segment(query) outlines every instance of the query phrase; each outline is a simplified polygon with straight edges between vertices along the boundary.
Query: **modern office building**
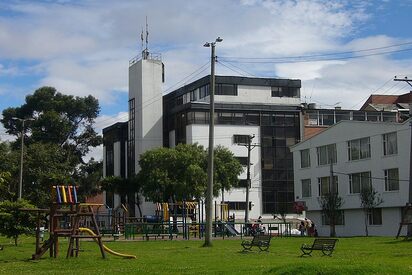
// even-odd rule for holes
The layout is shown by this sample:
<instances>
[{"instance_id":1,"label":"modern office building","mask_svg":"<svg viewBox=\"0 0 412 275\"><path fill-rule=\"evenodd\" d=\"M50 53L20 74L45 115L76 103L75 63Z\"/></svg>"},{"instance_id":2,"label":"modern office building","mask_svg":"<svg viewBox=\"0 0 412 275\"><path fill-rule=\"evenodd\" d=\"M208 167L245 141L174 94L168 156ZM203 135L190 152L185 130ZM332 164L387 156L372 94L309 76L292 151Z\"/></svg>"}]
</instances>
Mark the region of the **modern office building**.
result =
<instances>
[{"instance_id":1,"label":"modern office building","mask_svg":"<svg viewBox=\"0 0 412 275\"><path fill-rule=\"evenodd\" d=\"M265 214L273 217L274 213L285 211L291 212L294 199L292 155L288 147L298 142L301 136L300 115L300 80L238 77L232 76L216 76L215 103L215 146L220 145L228 147L243 164L247 166L247 147L237 144L252 135L253 149L251 155L250 218ZM159 55L152 55L144 51L142 57L130 61L129 72L129 121L115 124L104 129L104 176L112 175L126 177L139 171L138 162L140 154L152 148L161 146L172 147L179 143L198 143L207 148L208 142L210 76L206 76L166 95L162 95L161 87L164 77L164 68ZM245 212L246 172L240 177L244 187L234 189L224 194L225 200L237 218L242 218ZM115 206L121 202L111 194L106 194L106 203ZM143 214L153 214L154 206L147 202L143 208ZM219 203L221 198L215 198Z\"/></svg>"}]
</instances>

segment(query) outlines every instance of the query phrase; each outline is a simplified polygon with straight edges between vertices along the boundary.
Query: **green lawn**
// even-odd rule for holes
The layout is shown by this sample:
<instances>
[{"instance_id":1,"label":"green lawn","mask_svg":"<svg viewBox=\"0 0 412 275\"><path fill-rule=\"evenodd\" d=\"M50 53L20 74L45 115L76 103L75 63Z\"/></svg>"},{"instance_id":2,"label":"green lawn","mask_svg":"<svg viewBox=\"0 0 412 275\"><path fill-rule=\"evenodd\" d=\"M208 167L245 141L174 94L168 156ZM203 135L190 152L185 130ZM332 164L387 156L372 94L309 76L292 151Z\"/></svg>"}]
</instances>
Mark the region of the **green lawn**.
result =
<instances>
[{"instance_id":1,"label":"green lawn","mask_svg":"<svg viewBox=\"0 0 412 275\"><path fill-rule=\"evenodd\" d=\"M311 243L313 239L304 237L280 238L273 238L269 253L255 251L242 254L240 244L241 240L228 239L222 240L213 240L213 248L202 248L203 241L162 241L128 241L104 242L108 247L119 252L137 255L137 259L125 259L109 255L106 260L101 259L97 245L91 242L83 241L81 246L83 250L78 258L64 259L68 243L63 240L60 247L61 253L57 259L50 259L46 253L41 260L35 261L28 260L34 249L33 238L22 237L21 244L17 247L12 246L7 239L0 237L0 244L5 244L4 250L0 252L0 274L102 274L240 274L260 274L264 273L285 274L412 274L412 242L383 237L372 237L340 238L335 251L332 257L321 257L320 251L315 251L313 257L307 257L301 258L299 248L302 243Z\"/></svg>"}]
</instances>

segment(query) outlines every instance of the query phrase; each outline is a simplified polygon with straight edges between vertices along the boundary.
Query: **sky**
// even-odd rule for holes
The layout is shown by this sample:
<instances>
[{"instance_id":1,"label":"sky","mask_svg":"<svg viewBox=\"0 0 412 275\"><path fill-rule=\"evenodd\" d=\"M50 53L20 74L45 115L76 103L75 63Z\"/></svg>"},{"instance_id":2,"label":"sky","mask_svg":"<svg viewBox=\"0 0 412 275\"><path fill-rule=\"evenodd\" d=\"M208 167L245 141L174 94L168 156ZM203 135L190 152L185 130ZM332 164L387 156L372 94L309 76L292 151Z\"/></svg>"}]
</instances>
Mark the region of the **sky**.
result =
<instances>
[{"instance_id":1,"label":"sky","mask_svg":"<svg viewBox=\"0 0 412 275\"><path fill-rule=\"evenodd\" d=\"M412 78L412 32L410 16L412 12L412 0L377 0L363 1L337 0L333 1L259 0L210 0L206 1L162 0L143 1L79 0L42 1L2 0L0 4L0 112L7 107L17 107L23 104L26 96L43 86L53 86L61 93L79 96L93 95L99 100L101 111L95 125L98 131L114 122L127 120L128 80L128 61L142 51L141 32L148 22L148 48L150 52L161 54L165 69L165 81L163 89L165 94L210 73L210 48L203 47L204 43L213 41L219 36L224 40L216 46L217 63L215 72L219 75L302 79L301 102L316 103L318 107L331 108L338 106L347 109L358 109L370 94L402 94L410 91L410 86L403 82L393 82L394 76ZM0 124L0 140L11 139ZM98 159L102 158L102 148L96 148L91 155Z\"/></svg>"}]
</instances>

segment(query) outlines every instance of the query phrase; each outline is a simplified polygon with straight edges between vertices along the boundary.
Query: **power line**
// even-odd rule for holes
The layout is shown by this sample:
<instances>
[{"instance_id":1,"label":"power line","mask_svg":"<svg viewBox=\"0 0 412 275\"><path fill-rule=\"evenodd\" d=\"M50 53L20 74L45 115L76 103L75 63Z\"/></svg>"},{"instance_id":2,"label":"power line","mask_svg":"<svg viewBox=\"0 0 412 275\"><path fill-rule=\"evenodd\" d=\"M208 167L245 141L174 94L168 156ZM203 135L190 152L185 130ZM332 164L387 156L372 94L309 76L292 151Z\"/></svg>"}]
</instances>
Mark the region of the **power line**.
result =
<instances>
[{"instance_id":1,"label":"power line","mask_svg":"<svg viewBox=\"0 0 412 275\"><path fill-rule=\"evenodd\" d=\"M287 60L287 59L276 61L247 61L231 60L233 61L228 60L223 57L220 57L223 59L227 62L232 63L230 62L237 63L259 64L281 64L302 63L313 62L330 61L343 60L354 59L372 56L384 55L388 54L401 52L410 51L412 50L412 48L408 48L406 49L396 50L377 53L373 53L361 55L351 56L342 57L328 58L321 58L317 59L315 58L311 59L293 60Z\"/></svg>"},{"instance_id":2,"label":"power line","mask_svg":"<svg viewBox=\"0 0 412 275\"><path fill-rule=\"evenodd\" d=\"M392 81L393 78L392 77L390 78L382 85L373 92L371 93L373 94L380 90L381 89L388 83L391 81ZM360 101L351 107L352 110L355 106L356 106L363 102L365 102L369 97L368 95L366 98Z\"/></svg>"},{"instance_id":3,"label":"power line","mask_svg":"<svg viewBox=\"0 0 412 275\"><path fill-rule=\"evenodd\" d=\"M233 71L238 73L243 76L250 76L257 77L257 76L239 67L234 65L234 64L227 63L223 61L219 60L218 64L219 64ZM236 68L237 69L230 68L229 66ZM245 73L247 74L244 74Z\"/></svg>"},{"instance_id":4,"label":"power line","mask_svg":"<svg viewBox=\"0 0 412 275\"><path fill-rule=\"evenodd\" d=\"M204 64L194 71L185 77L174 84L170 86L163 91L163 93L165 93L173 88L177 86L181 83L193 78L202 72L207 68L209 68L210 61L208 61L208 62ZM197 75L193 76L191 76L195 74ZM198 72L199 71L201 72Z\"/></svg>"},{"instance_id":5,"label":"power line","mask_svg":"<svg viewBox=\"0 0 412 275\"><path fill-rule=\"evenodd\" d=\"M305 55L298 56L276 57L236 57L224 56L221 58L234 59L256 59L254 60L265 59L279 60L290 59L296 59L307 58L318 57L329 56L338 55L351 54L361 52L373 51L378 50L386 49L390 48L403 46L408 45L412 45L412 41L407 42L398 44L394 44L386 46L371 48L363 49L359 50L349 51L330 53L321 54Z\"/></svg>"}]
</instances>

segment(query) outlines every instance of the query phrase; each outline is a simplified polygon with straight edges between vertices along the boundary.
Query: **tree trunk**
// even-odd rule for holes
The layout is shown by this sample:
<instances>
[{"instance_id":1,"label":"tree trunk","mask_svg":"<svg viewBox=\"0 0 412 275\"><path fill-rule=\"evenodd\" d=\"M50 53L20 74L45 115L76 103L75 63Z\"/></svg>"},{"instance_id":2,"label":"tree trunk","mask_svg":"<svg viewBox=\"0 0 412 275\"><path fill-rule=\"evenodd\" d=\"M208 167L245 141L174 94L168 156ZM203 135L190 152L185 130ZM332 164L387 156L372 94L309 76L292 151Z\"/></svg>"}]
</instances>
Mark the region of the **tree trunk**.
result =
<instances>
[{"instance_id":1,"label":"tree trunk","mask_svg":"<svg viewBox=\"0 0 412 275\"><path fill-rule=\"evenodd\" d=\"M144 216L142 214L141 205L141 201L139 197L139 194L137 194L137 198L136 202L135 202L139 212L140 217Z\"/></svg>"},{"instance_id":2,"label":"tree trunk","mask_svg":"<svg viewBox=\"0 0 412 275\"><path fill-rule=\"evenodd\" d=\"M330 225L330 237L336 237L336 234L335 225L336 224L332 223Z\"/></svg>"},{"instance_id":3,"label":"tree trunk","mask_svg":"<svg viewBox=\"0 0 412 275\"><path fill-rule=\"evenodd\" d=\"M19 245L18 244L18 236L15 236L14 239L15 246Z\"/></svg>"},{"instance_id":4,"label":"tree trunk","mask_svg":"<svg viewBox=\"0 0 412 275\"><path fill-rule=\"evenodd\" d=\"M129 208L129 217L133 217L137 216L135 214L135 194L133 193L129 193L127 196L127 200Z\"/></svg>"},{"instance_id":5,"label":"tree trunk","mask_svg":"<svg viewBox=\"0 0 412 275\"><path fill-rule=\"evenodd\" d=\"M364 212L365 216L365 221L364 219L365 223L365 233L367 238L368 236L368 212L366 209Z\"/></svg>"}]
</instances>

